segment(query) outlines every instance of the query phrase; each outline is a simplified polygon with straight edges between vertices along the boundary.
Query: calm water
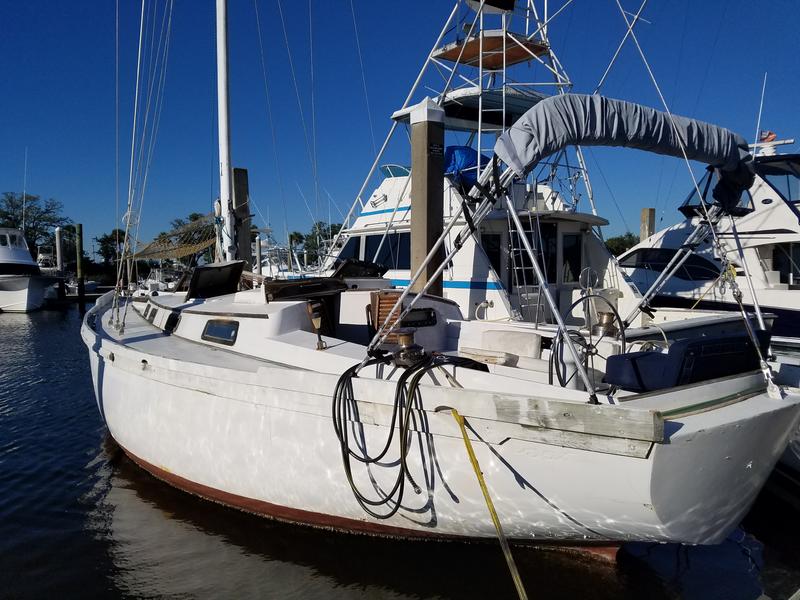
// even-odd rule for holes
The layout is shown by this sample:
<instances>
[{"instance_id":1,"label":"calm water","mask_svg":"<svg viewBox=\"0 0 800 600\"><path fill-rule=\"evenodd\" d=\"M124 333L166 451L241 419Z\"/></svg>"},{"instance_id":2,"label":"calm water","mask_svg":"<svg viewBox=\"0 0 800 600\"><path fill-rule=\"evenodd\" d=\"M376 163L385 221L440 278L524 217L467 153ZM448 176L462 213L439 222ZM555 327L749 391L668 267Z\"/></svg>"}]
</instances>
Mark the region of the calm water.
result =
<instances>
[{"instance_id":1,"label":"calm water","mask_svg":"<svg viewBox=\"0 0 800 600\"><path fill-rule=\"evenodd\" d=\"M273 523L212 504L170 488L137 468L114 446L100 420L93 396L86 352L80 340L77 311L0 316L0 598L82 597L361 598L512 598L515 594L499 549L493 544L402 543L343 535ZM642 544L628 546L616 567L529 548L513 549L530 597L543 598L757 598L763 593L772 598L788 598L800 585L800 512L774 494L764 492L740 531L722 546L708 548Z\"/></svg>"}]
</instances>

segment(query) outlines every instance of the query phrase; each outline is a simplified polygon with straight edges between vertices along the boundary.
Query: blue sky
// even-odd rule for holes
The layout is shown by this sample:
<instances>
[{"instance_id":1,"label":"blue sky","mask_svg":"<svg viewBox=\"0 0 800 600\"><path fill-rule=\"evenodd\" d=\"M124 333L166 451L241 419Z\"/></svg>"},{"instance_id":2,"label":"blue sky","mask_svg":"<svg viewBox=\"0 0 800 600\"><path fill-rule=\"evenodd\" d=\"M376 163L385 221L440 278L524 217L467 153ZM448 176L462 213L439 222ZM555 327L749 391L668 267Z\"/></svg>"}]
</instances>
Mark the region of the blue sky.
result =
<instances>
[{"instance_id":1,"label":"blue sky","mask_svg":"<svg viewBox=\"0 0 800 600\"><path fill-rule=\"evenodd\" d=\"M316 202L311 169L276 0L258 0L270 86L278 155L276 167L264 93L253 0L230 0L232 147L234 165L249 168L252 198L280 238L284 229L307 231L312 218L297 189L301 189L316 216L328 220L328 191L341 211L347 211L374 157L349 0L311 0L315 81L311 87L308 1L283 0L282 5L305 118L310 125L313 97L320 201ZM115 227L115 186L114 1L0 0L0 70L3 88L0 109L0 191L22 191L25 146L29 151L27 192L60 200L71 219L84 224L89 239ZM800 29L800 4L795 0L650 0L637 33L673 112L717 123L753 139L763 75L769 71L762 126L784 137L800 137L797 106L800 87L796 42ZM168 227L168 221L193 211L208 212L217 193L213 0L176 0L163 113L146 195L141 237L146 239ZM406 2L354 0L374 135L379 145L391 124L389 114L399 108L453 3L447 0L410 0ZM685 167L677 160L621 149L594 149L589 160L600 212L611 221L607 234L637 230L640 207L657 205L662 226L679 219L676 207L691 185ZM550 39L579 92L592 91L626 28L613 0L577 0L551 23ZM120 0L120 180L126 184L138 23L139 1ZM660 103L632 43L628 42L602 93L658 107ZM407 144L397 143L386 160L407 163ZM637 0L622 0L626 10L637 11ZM332 220L339 221L337 208L331 207ZM562 3L550 0L551 10Z\"/></svg>"}]
</instances>

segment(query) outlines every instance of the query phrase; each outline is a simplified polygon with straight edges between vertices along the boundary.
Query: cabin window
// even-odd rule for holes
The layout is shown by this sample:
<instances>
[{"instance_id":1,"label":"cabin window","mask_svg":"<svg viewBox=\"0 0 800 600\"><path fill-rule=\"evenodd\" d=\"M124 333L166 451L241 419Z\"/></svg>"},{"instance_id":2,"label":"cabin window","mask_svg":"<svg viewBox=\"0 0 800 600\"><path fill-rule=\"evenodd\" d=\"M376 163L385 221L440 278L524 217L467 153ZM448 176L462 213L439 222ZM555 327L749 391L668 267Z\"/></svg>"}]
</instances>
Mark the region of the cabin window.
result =
<instances>
[{"instance_id":1,"label":"cabin window","mask_svg":"<svg viewBox=\"0 0 800 600\"><path fill-rule=\"evenodd\" d=\"M502 273L502 234L495 234L481 233L481 245L490 263L496 274Z\"/></svg>"},{"instance_id":2,"label":"cabin window","mask_svg":"<svg viewBox=\"0 0 800 600\"><path fill-rule=\"evenodd\" d=\"M772 268L780 273L780 282L792 286L797 286L800 282L800 243L784 243L773 246L773 255Z\"/></svg>"},{"instance_id":3,"label":"cabin window","mask_svg":"<svg viewBox=\"0 0 800 600\"><path fill-rule=\"evenodd\" d=\"M563 260L562 279L562 283L570 283L579 281L580 274L582 269L582 234L564 234L562 237L562 256Z\"/></svg>"},{"instance_id":4,"label":"cabin window","mask_svg":"<svg viewBox=\"0 0 800 600\"><path fill-rule=\"evenodd\" d=\"M677 252L675 249L661 248L643 248L633 252L620 262L621 267L645 269L655 272L662 272ZM705 281L717 279L720 271L719 266L704 258L696 255L691 255L675 274L678 278L691 281Z\"/></svg>"},{"instance_id":5,"label":"cabin window","mask_svg":"<svg viewBox=\"0 0 800 600\"><path fill-rule=\"evenodd\" d=\"M148 318L149 313L151 309L151 306L148 304L145 308L144 312L143 313L143 318L146 319Z\"/></svg>"},{"instance_id":6,"label":"cabin window","mask_svg":"<svg viewBox=\"0 0 800 600\"><path fill-rule=\"evenodd\" d=\"M167 318L164 326L164 330L169 333L172 333L177 327L180 320L180 313L174 312L170 312Z\"/></svg>"},{"instance_id":7,"label":"cabin window","mask_svg":"<svg viewBox=\"0 0 800 600\"><path fill-rule=\"evenodd\" d=\"M153 307L149 315L149 317L146 317L148 321L152 324L153 323L158 312L158 308Z\"/></svg>"},{"instance_id":8,"label":"cabin window","mask_svg":"<svg viewBox=\"0 0 800 600\"><path fill-rule=\"evenodd\" d=\"M0 246L4 247L9 245L8 244L7 236L3 234L0 234Z\"/></svg>"},{"instance_id":9,"label":"cabin window","mask_svg":"<svg viewBox=\"0 0 800 600\"><path fill-rule=\"evenodd\" d=\"M361 237L355 236L348 239L338 256L339 260L343 261L351 258L358 259L360 255Z\"/></svg>"},{"instance_id":10,"label":"cabin window","mask_svg":"<svg viewBox=\"0 0 800 600\"><path fill-rule=\"evenodd\" d=\"M214 342L227 345L234 345L236 341L239 325L238 321L214 319L207 321L201 336L203 340Z\"/></svg>"},{"instance_id":11,"label":"cabin window","mask_svg":"<svg viewBox=\"0 0 800 600\"><path fill-rule=\"evenodd\" d=\"M390 269L410 269L410 233L393 233L387 235L381 246L382 234L365 236L365 247L364 260L373 262L384 265ZM376 256L379 246L381 251Z\"/></svg>"},{"instance_id":12,"label":"cabin window","mask_svg":"<svg viewBox=\"0 0 800 600\"><path fill-rule=\"evenodd\" d=\"M777 191L784 199L790 202L795 202L800 201L800 165L795 162L787 161L767 162L756 164L756 172L767 180L771 187Z\"/></svg>"}]
</instances>

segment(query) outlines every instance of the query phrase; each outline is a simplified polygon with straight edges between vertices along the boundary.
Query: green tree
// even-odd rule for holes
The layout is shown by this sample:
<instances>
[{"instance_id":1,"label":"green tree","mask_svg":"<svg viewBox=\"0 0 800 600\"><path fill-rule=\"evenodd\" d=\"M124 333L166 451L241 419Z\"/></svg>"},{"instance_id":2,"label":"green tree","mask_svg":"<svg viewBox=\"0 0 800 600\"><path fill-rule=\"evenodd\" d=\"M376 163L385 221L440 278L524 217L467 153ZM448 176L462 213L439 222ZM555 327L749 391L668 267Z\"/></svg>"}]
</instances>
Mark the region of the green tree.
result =
<instances>
[{"instance_id":1,"label":"green tree","mask_svg":"<svg viewBox=\"0 0 800 600\"><path fill-rule=\"evenodd\" d=\"M102 257L104 265L112 264L121 253L124 243L125 231L120 229L115 229L108 233L95 238L98 247L96 252Z\"/></svg>"},{"instance_id":2,"label":"green tree","mask_svg":"<svg viewBox=\"0 0 800 600\"><path fill-rule=\"evenodd\" d=\"M179 229L189 223L196 221L205 217L207 215L201 214L203 213L191 212L186 219L180 218L173 219L170 223L171 228L174 230Z\"/></svg>"},{"instance_id":3,"label":"green tree","mask_svg":"<svg viewBox=\"0 0 800 600\"><path fill-rule=\"evenodd\" d=\"M69 218L62 215L63 203L51 198L43 201L38 195L25 194L25 199L23 203L23 195L12 192L4 192L0 198L0 227L8 227L22 229L23 221L23 205L24 211L25 229L24 233L29 246L33 249L40 245L53 245L53 230L58 226L64 227L72 222Z\"/></svg>"},{"instance_id":4,"label":"green tree","mask_svg":"<svg viewBox=\"0 0 800 600\"><path fill-rule=\"evenodd\" d=\"M308 260L315 263L328 245L343 226L340 224L329 224L323 221L317 221L312 227L310 231L305 237L303 246L303 250L308 253Z\"/></svg>"},{"instance_id":5,"label":"green tree","mask_svg":"<svg viewBox=\"0 0 800 600\"><path fill-rule=\"evenodd\" d=\"M623 235L609 238L605 241L606 246L613 255L618 256L637 244L640 241L638 236L631 232L628 232Z\"/></svg>"},{"instance_id":6,"label":"green tree","mask_svg":"<svg viewBox=\"0 0 800 600\"><path fill-rule=\"evenodd\" d=\"M299 246L303 244L305 240L305 235L297 231L294 231L289 234L288 239L289 245L291 250L297 250Z\"/></svg>"}]
</instances>

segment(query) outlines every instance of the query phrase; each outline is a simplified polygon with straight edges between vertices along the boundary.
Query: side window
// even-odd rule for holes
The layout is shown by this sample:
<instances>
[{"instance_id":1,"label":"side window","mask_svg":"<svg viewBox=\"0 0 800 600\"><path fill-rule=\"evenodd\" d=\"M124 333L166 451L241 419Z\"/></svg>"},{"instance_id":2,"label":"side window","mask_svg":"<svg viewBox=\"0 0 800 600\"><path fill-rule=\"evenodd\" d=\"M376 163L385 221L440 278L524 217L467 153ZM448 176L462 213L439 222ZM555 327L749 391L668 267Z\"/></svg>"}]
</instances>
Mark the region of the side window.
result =
<instances>
[{"instance_id":1,"label":"side window","mask_svg":"<svg viewBox=\"0 0 800 600\"><path fill-rule=\"evenodd\" d=\"M360 236L355 236L348 239L338 256L341 261L352 258L358 259L359 257L361 238ZM370 261L370 258L365 259Z\"/></svg>"},{"instance_id":2,"label":"side window","mask_svg":"<svg viewBox=\"0 0 800 600\"><path fill-rule=\"evenodd\" d=\"M236 341L239 325L238 321L215 319L207 321L201 336L201 339L227 345L234 345Z\"/></svg>"},{"instance_id":3,"label":"side window","mask_svg":"<svg viewBox=\"0 0 800 600\"><path fill-rule=\"evenodd\" d=\"M502 253L502 234L488 233L481 233L481 245L493 269L499 275L501 273Z\"/></svg>"},{"instance_id":4,"label":"side window","mask_svg":"<svg viewBox=\"0 0 800 600\"><path fill-rule=\"evenodd\" d=\"M410 268L410 233L394 233L387 235L381 246L382 234L373 235L365 237L365 260L372 261L385 266L391 269L406 269ZM381 252L376 256L379 246Z\"/></svg>"},{"instance_id":5,"label":"side window","mask_svg":"<svg viewBox=\"0 0 800 600\"><path fill-rule=\"evenodd\" d=\"M4 247L7 246L8 246L8 240L6 235L4 234L0 234L0 246Z\"/></svg>"},{"instance_id":6,"label":"side window","mask_svg":"<svg viewBox=\"0 0 800 600\"><path fill-rule=\"evenodd\" d=\"M410 259L410 233L400 233L399 236L397 248L397 269L410 269L411 264Z\"/></svg>"},{"instance_id":7,"label":"side window","mask_svg":"<svg viewBox=\"0 0 800 600\"><path fill-rule=\"evenodd\" d=\"M673 249L655 248L645 248L633 252L620 263L622 267L646 269L655 272L662 272L667 266L678 250ZM712 280L718 277L720 269L716 264L702 257L692 254L675 273L676 277L687 280Z\"/></svg>"},{"instance_id":8,"label":"side window","mask_svg":"<svg viewBox=\"0 0 800 600\"><path fill-rule=\"evenodd\" d=\"M711 262L697 255L691 255L676 275L684 279L704 281L716 279L719 275L720 270L718 266Z\"/></svg>"},{"instance_id":9,"label":"side window","mask_svg":"<svg viewBox=\"0 0 800 600\"><path fill-rule=\"evenodd\" d=\"M582 266L582 238L581 234L564 234L562 237L562 250L563 262L562 283L578 282Z\"/></svg>"}]
</instances>

